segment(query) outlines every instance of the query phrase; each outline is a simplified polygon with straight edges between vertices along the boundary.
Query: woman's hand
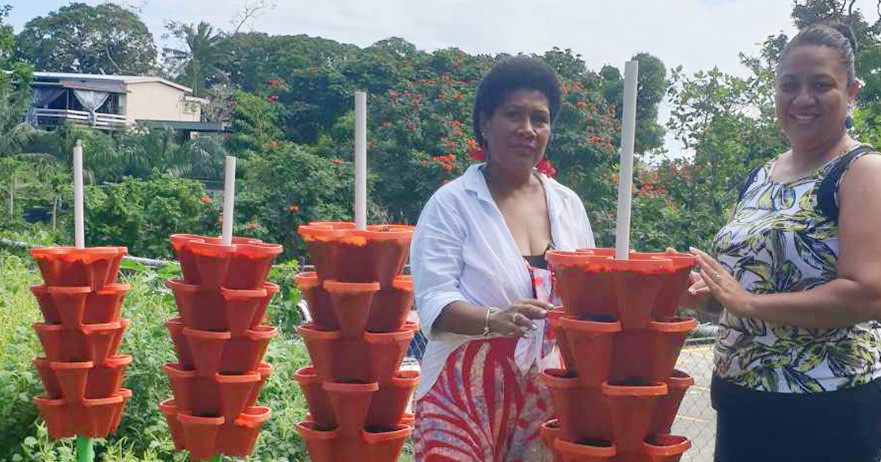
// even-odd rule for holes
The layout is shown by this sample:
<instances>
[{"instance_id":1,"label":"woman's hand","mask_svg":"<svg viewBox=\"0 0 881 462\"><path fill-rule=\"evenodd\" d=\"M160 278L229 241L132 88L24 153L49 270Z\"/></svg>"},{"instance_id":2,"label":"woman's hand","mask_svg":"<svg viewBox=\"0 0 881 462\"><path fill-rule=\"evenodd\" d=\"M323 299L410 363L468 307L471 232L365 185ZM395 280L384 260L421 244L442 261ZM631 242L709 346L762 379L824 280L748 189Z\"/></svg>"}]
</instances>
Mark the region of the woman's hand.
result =
<instances>
[{"instance_id":1,"label":"woman's hand","mask_svg":"<svg viewBox=\"0 0 881 462\"><path fill-rule=\"evenodd\" d=\"M681 298L679 306L688 309L695 310L699 310L705 307L712 297L710 290L699 272L693 271L689 273L689 285L688 289Z\"/></svg>"},{"instance_id":2,"label":"woman's hand","mask_svg":"<svg viewBox=\"0 0 881 462\"><path fill-rule=\"evenodd\" d=\"M697 257L697 261L701 269L699 274L700 282L692 277L692 285L689 289L689 293L694 292L697 297L704 293L708 293L730 312L739 316L750 317L754 295L742 288L739 282L715 259L706 253L696 248L690 248L691 252Z\"/></svg>"},{"instance_id":3,"label":"woman's hand","mask_svg":"<svg viewBox=\"0 0 881 462\"><path fill-rule=\"evenodd\" d=\"M546 318L546 310L554 308L550 304L534 299L521 299L504 308L498 310L491 314L488 319L490 332L502 335L508 337L531 337L534 333L537 327L533 320Z\"/></svg>"}]
</instances>

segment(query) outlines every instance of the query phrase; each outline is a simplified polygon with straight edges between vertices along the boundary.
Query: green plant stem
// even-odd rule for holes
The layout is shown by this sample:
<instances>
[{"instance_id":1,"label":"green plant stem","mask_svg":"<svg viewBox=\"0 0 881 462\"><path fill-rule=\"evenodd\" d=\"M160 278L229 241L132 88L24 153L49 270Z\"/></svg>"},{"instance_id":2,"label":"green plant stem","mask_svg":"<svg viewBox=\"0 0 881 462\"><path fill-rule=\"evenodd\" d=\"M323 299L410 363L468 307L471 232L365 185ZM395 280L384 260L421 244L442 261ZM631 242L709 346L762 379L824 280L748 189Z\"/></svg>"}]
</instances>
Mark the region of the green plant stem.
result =
<instances>
[{"instance_id":1,"label":"green plant stem","mask_svg":"<svg viewBox=\"0 0 881 462\"><path fill-rule=\"evenodd\" d=\"M95 457L94 450L93 441L92 439L77 435L76 438L77 462L93 462Z\"/></svg>"},{"instance_id":2,"label":"green plant stem","mask_svg":"<svg viewBox=\"0 0 881 462\"><path fill-rule=\"evenodd\" d=\"M216 454L215 456L210 459L209 458L209 462L221 462L223 456L221 455L223 454Z\"/></svg>"}]
</instances>

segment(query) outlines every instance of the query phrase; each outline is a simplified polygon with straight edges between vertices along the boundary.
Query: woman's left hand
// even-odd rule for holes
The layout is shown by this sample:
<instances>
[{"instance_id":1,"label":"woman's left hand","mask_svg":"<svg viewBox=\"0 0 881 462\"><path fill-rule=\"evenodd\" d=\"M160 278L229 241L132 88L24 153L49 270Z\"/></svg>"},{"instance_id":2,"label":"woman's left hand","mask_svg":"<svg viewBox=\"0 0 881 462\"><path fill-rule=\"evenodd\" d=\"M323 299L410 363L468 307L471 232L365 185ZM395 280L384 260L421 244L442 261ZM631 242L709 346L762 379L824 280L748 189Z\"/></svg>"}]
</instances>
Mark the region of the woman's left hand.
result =
<instances>
[{"instance_id":1,"label":"woman's left hand","mask_svg":"<svg viewBox=\"0 0 881 462\"><path fill-rule=\"evenodd\" d=\"M703 251L692 247L691 251L696 257L701 270L701 277L712 295L724 308L735 315L749 317L751 312L754 295L744 289L736 279L715 259Z\"/></svg>"}]
</instances>

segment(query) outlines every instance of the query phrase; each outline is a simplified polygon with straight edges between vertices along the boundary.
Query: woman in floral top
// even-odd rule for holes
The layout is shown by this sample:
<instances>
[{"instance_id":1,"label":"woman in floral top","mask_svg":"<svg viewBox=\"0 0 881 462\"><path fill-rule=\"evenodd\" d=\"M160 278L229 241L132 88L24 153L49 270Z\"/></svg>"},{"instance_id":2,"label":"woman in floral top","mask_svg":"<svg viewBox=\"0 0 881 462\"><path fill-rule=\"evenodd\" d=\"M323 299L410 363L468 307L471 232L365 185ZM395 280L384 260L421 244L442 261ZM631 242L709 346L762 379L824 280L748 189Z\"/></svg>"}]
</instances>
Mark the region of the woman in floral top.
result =
<instances>
[{"instance_id":1,"label":"woman in floral top","mask_svg":"<svg viewBox=\"0 0 881 462\"><path fill-rule=\"evenodd\" d=\"M846 26L818 24L805 28L786 45L777 68L775 101L778 119L792 147L759 169L744 190L730 220L715 237L714 257L695 249L702 270L694 275L690 293L695 302L713 298L724 307L715 349L715 373L712 385L712 401L717 414L716 461L878 461L881 455L881 283L881 156L869 148L855 157L844 155L860 145L845 130L858 88L854 64L855 41ZM845 173L837 186L838 217L825 215L818 206L819 187L824 177L839 165Z\"/></svg>"}]
</instances>

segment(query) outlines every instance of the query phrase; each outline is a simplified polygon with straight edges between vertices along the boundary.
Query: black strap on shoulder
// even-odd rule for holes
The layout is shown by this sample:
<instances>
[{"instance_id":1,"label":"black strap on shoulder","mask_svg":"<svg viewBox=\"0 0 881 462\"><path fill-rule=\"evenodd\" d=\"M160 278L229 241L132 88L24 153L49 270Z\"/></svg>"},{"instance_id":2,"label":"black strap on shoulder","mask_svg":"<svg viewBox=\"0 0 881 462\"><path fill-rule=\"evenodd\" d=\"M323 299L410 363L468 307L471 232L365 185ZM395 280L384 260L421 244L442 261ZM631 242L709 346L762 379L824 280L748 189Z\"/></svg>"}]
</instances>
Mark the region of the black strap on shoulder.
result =
<instances>
[{"instance_id":1,"label":"black strap on shoulder","mask_svg":"<svg viewBox=\"0 0 881 462\"><path fill-rule=\"evenodd\" d=\"M822 215L832 220L837 224L838 218L839 208L835 197L841 177L856 157L866 152L871 152L876 150L871 146L867 145L860 145L843 155L832 167L826 175L821 181L817 195L817 203L818 209Z\"/></svg>"},{"instance_id":2,"label":"black strap on shoulder","mask_svg":"<svg viewBox=\"0 0 881 462\"><path fill-rule=\"evenodd\" d=\"M738 196L738 202L740 202L743 198L746 193L755 180L758 173L761 170L762 166L760 166L753 169L749 174L746 181L741 187Z\"/></svg>"}]
</instances>

